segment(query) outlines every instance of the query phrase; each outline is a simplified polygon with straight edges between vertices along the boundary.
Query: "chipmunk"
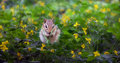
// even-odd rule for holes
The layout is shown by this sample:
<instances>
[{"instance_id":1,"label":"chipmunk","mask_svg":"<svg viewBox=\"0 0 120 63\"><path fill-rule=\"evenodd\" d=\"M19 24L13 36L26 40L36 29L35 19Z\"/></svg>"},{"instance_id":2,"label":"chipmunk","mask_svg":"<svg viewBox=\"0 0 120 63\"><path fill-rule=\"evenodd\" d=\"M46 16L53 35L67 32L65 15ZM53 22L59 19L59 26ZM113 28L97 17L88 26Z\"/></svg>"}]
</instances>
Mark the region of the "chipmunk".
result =
<instances>
[{"instance_id":1,"label":"chipmunk","mask_svg":"<svg viewBox=\"0 0 120 63\"><path fill-rule=\"evenodd\" d=\"M44 19L44 20L43 24L39 33L40 40L44 43L48 43L48 41L52 44L55 42L57 42L60 35L60 31L61 32L57 25L54 24L53 19Z\"/></svg>"}]
</instances>

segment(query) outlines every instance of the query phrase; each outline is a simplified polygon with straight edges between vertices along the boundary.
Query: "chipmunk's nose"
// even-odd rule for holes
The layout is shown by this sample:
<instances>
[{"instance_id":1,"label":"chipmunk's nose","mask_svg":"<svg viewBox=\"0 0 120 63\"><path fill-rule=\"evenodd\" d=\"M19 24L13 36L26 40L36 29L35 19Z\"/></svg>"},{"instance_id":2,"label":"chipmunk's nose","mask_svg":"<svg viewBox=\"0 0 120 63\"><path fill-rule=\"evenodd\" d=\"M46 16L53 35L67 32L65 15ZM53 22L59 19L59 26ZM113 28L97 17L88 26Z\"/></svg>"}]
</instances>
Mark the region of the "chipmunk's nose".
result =
<instances>
[{"instance_id":1,"label":"chipmunk's nose","mask_svg":"<svg viewBox=\"0 0 120 63\"><path fill-rule=\"evenodd\" d=\"M51 32L48 32L49 35Z\"/></svg>"}]
</instances>

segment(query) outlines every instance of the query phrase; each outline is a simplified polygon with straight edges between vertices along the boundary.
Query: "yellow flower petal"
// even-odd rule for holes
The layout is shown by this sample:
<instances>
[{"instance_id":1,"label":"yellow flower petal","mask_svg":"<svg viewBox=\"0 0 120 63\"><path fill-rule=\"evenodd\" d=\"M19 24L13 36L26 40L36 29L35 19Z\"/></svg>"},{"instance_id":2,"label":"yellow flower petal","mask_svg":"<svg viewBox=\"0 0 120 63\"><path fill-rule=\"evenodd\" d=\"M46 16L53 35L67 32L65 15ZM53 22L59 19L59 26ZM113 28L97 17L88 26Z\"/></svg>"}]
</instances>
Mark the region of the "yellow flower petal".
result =
<instances>
[{"instance_id":1,"label":"yellow flower petal","mask_svg":"<svg viewBox=\"0 0 120 63\"><path fill-rule=\"evenodd\" d=\"M51 49L50 52L54 53L56 51L53 49Z\"/></svg>"},{"instance_id":2,"label":"yellow flower petal","mask_svg":"<svg viewBox=\"0 0 120 63\"><path fill-rule=\"evenodd\" d=\"M74 54L73 53L72 58L75 58L77 56Z\"/></svg>"},{"instance_id":3,"label":"yellow flower petal","mask_svg":"<svg viewBox=\"0 0 120 63\"><path fill-rule=\"evenodd\" d=\"M78 27L80 24L79 25L77 21L74 25L74 27Z\"/></svg>"},{"instance_id":4,"label":"yellow flower petal","mask_svg":"<svg viewBox=\"0 0 120 63\"><path fill-rule=\"evenodd\" d=\"M0 26L0 30L3 30L3 26L1 24Z\"/></svg>"},{"instance_id":5,"label":"yellow flower petal","mask_svg":"<svg viewBox=\"0 0 120 63\"><path fill-rule=\"evenodd\" d=\"M119 56L118 55L118 51L116 50L114 50L115 55Z\"/></svg>"},{"instance_id":6,"label":"yellow flower petal","mask_svg":"<svg viewBox=\"0 0 120 63\"><path fill-rule=\"evenodd\" d=\"M100 53L98 51L94 51L96 52L93 52L95 57L100 56Z\"/></svg>"},{"instance_id":7,"label":"yellow flower petal","mask_svg":"<svg viewBox=\"0 0 120 63\"><path fill-rule=\"evenodd\" d=\"M91 44L91 38L85 38L87 42L88 41L89 44Z\"/></svg>"},{"instance_id":8,"label":"yellow flower petal","mask_svg":"<svg viewBox=\"0 0 120 63\"><path fill-rule=\"evenodd\" d=\"M71 54L74 54L74 51L71 51Z\"/></svg>"},{"instance_id":9,"label":"yellow flower petal","mask_svg":"<svg viewBox=\"0 0 120 63\"><path fill-rule=\"evenodd\" d=\"M33 49L29 48L28 47L28 51L31 51Z\"/></svg>"},{"instance_id":10,"label":"yellow flower petal","mask_svg":"<svg viewBox=\"0 0 120 63\"><path fill-rule=\"evenodd\" d=\"M45 47L46 45L42 43L42 47Z\"/></svg>"},{"instance_id":11,"label":"yellow flower petal","mask_svg":"<svg viewBox=\"0 0 120 63\"><path fill-rule=\"evenodd\" d=\"M76 40L78 38L78 34L76 33L74 34L73 34Z\"/></svg>"},{"instance_id":12,"label":"yellow flower petal","mask_svg":"<svg viewBox=\"0 0 120 63\"><path fill-rule=\"evenodd\" d=\"M82 53L83 52L78 52L78 55L81 55Z\"/></svg>"},{"instance_id":13,"label":"yellow flower petal","mask_svg":"<svg viewBox=\"0 0 120 63\"><path fill-rule=\"evenodd\" d=\"M83 44L80 46L84 49L85 48L85 44Z\"/></svg>"},{"instance_id":14,"label":"yellow flower petal","mask_svg":"<svg viewBox=\"0 0 120 63\"><path fill-rule=\"evenodd\" d=\"M98 9L98 5L96 3L94 6L95 11L96 10Z\"/></svg>"},{"instance_id":15,"label":"yellow flower petal","mask_svg":"<svg viewBox=\"0 0 120 63\"><path fill-rule=\"evenodd\" d=\"M106 55L111 54L109 52L105 51L104 54Z\"/></svg>"}]
</instances>

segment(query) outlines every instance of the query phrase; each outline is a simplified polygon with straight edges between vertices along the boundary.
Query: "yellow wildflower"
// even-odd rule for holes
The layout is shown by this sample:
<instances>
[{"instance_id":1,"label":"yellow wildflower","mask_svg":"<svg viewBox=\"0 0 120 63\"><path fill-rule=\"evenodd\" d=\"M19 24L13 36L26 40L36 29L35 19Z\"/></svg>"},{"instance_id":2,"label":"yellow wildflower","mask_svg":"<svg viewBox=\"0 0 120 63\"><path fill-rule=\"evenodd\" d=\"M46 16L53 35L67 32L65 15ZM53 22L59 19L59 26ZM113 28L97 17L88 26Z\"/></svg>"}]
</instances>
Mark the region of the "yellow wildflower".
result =
<instances>
[{"instance_id":1,"label":"yellow wildflower","mask_svg":"<svg viewBox=\"0 0 120 63\"><path fill-rule=\"evenodd\" d=\"M61 22L65 27L67 24L67 23L70 19L70 17L65 14L63 14L61 20L63 21Z\"/></svg>"},{"instance_id":2,"label":"yellow wildflower","mask_svg":"<svg viewBox=\"0 0 120 63\"><path fill-rule=\"evenodd\" d=\"M85 10L85 12L90 13L91 13L91 10L87 9L89 10Z\"/></svg>"},{"instance_id":3,"label":"yellow wildflower","mask_svg":"<svg viewBox=\"0 0 120 63\"><path fill-rule=\"evenodd\" d=\"M1 7L4 11L5 9L5 5L2 5Z\"/></svg>"},{"instance_id":4,"label":"yellow wildflower","mask_svg":"<svg viewBox=\"0 0 120 63\"><path fill-rule=\"evenodd\" d=\"M30 38L29 37L28 33L26 36L26 39Z\"/></svg>"},{"instance_id":5,"label":"yellow wildflower","mask_svg":"<svg viewBox=\"0 0 120 63\"><path fill-rule=\"evenodd\" d=\"M3 26L1 24L0 26L0 30L3 30Z\"/></svg>"},{"instance_id":6,"label":"yellow wildflower","mask_svg":"<svg viewBox=\"0 0 120 63\"><path fill-rule=\"evenodd\" d=\"M7 45L0 45L0 50L1 48L3 52L9 49L5 46Z\"/></svg>"},{"instance_id":7,"label":"yellow wildflower","mask_svg":"<svg viewBox=\"0 0 120 63\"><path fill-rule=\"evenodd\" d=\"M93 52L95 57L100 56L100 53L98 51L94 51L96 52Z\"/></svg>"},{"instance_id":8,"label":"yellow wildflower","mask_svg":"<svg viewBox=\"0 0 120 63\"><path fill-rule=\"evenodd\" d=\"M98 5L96 3L94 6L95 11L96 10L98 9Z\"/></svg>"},{"instance_id":9,"label":"yellow wildflower","mask_svg":"<svg viewBox=\"0 0 120 63\"><path fill-rule=\"evenodd\" d=\"M32 36L34 31L33 30L29 31L32 33Z\"/></svg>"},{"instance_id":10,"label":"yellow wildflower","mask_svg":"<svg viewBox=\"0 0 120 63\"><path fill-rule=\"evenodd\" d=\"M67 12L71 12L72 11L69 7L69 9L67 9Z\"/></svg>"},{"instance_id":11,"label":"yellow wildflower","mask_svg":"<svg viewBox=\"0 0 120 63\"><path fill-rule=\"evenodd\" d=\"M44 14L45 12L43 9L41 13Z\"/></svg>"},{"instance_id":12,"label":"yellow wildflower","mask_svg":"<svg viewBox=\"0 0 120 63\"><path fill-rule=\"evenodd\" d=\"M5 45L6 44L10 43L7 41L9 40L5 41Z\"/></svg>"},{"instance_id":13,"label":"yellow wildflower","mask_svg":"<svg viewBox=\"0 0 120 63\"><path fill-rule=\"evenodd\" d=\"M11 10L12 14L12 17L15 13L15 12L14 8L9 9Z\"/></svg>"},{"instance_id":14,"label":"yellow wildflower","mask_svg":"<svg viewBox=\"0 0 120 63\"><path fill-rule=\"evenodd\" d=\"M87 33L86 30L88 29L86 28L82 28L86 36Z\"/></svg>"},{"instance_id":15,"label":"yellow wildflower","mask_svg":"<svg viewBox=\"0 0 120 63\"><path fill-rule=\"evenodd\" d=\"M44 51L43 47L42 46L40 50L43 51Z\"/></svg>"},{"instance_id":16,"label":"yellow wildflower","mask_svg":"<svg viewBox=\"0 0 120 63\"><path fill-rule=\"evenodd\" d=\"M17 59L21 60L22 58L22 56L21 56Z\"/></svg>"},{"instance_id":17,"label":"yellow wildflower","mask_svg":"<svg viewBox=\"0 0 120 63\"><path fill-rule=\"evenodd\" d=\"M86 32L87 28L82 28L84 32L85 30Z\"/></svg>"},{"instance_id":18,"label":"yellow wildflower","mask_svg":"<svg viewBox=\"0 0 120 63\"><path fill-rule=\"evenodd\" d=\"M84 49L85 48L85 44L83 44L80 46Z\"/></svg>"},{"instance_id":19,"label":"yellow wildflower","mask_svg":"<svg viewBox=\"0 0 120 63\"><path fill-rule=\"evenodd\" d=\"M35 31L39 30L37 29L39 28L35 27Z\"/></svg>"},{"instance_id":20,"label":"yellow wildflower","mask_svg":"<svg viewBox=\"0 0 120 63\"><path fill-rule=\"evenodd\" d=\"M45 3L41 1L40 0L40 5L43 6L45 6Z\"/></svg>"},{"instance_id":21,"label":"yellow wildflower","mask_svg":"<svg viewBox=\"0 0 120 63\"><path fill-rule=\"evenodd\" d=\"M20 57L22 55L18 52L17 51L17 56Z\"/></svg>"},{"instance_id":22,"label":"yellow wildflower","mask_svg":"<svg viewBox=\"0 0 120 63\"><path fill-rule=\"evenodd\" d=\"M97 23L98 21L99 20L94 21Z\"/></svg>"},{"instance_id":23,"label":"yellow wildflower","mask_svg":"<svg viewBox=\"0 0 120 63\"><path fill-rule=\"evenodd\" d=\"M19 6L19 5L17 5L16 7L18 10Z\"/></svg>"},{"instance_id":24,"label":"yellow wildflower","mask_svg":"<svg viewBox=\"0 0 120 63\"><path fill-rule=\"evenodd\" d=\"M19 52L17 52L18 59L21 60L22 58L21 53Z\"/></svg>"},{"instance_id":25,"label":"yellow wildflower","mask_svg":"<svg viewBox=\"0 0 120 63\"><path fill-rule=\"evenodd\" d=\"M67 23L65 21L61 23L64 24L62 25L67 26Z\"/></svg>"},{"instance_id":26,"label":"yellow wildflower","mask_svg":"<svg viewBox=\"0 0 120 63\"><path fill-rule=\"evenodd\" d=\"M24 28L28 26L26 24L21 27Z\"/></svg>"},{"instance_id":27,"label":"yellow wildflower","mask_svg":"<svg viewBox=\"0 0 120 63\"><path fill-rule=\"evenodd\" d=\"M78 55L81 55L82 53L83 52L78 52Z\"/></svg>"},{"instance_id":28,"label":"yellow wildflower","mask_svg":"<svg viewBox=\"0 0 120 63\"><path fill-rule=\"evenodd\" d=\"M109 52L105 51L104 53L105 55L110 54Z\"/></svg>"},{"instance_id":29,"label":"yellow wildflower","mask_svg":"<svg viewBox=\"0 0 120 63\"><path fill-rule=\"evenodd\" d=\"M28 51L31 51L33 49L29 48L28 47Z\"/></svg>"},{"instance_id":30,"label":"yellow wildflower","mask_svg":"<svg viewBox=\"0 0 120 63\"><path fill-rule=\"evenodd\" d=\"M0 46L0 48L4 46L2 43Z\"/></svg>"},{"instance_id":31,"label":"yellow wildflower","mask_svg":"<svg viewBox=\"0 0 120 63\"><path fill-rule=\"evenodd\" d=\"M22 28L23 24L23 21L20 21L20 25Z\"/></svg>"},{"instance_id":32,"label":"yellow wildflower","mask_svg":"<svg viewBox=\"0 0 120 63\"><path fill-rule=\"evenodd\" d=\"M34 25L34 20L32 19L31 18L29 22L33 21L32 22Z\"/></svg>"},{"instance_id":33,"label":"yellow wildflower","mask_svg":"<svg viewBox=\"0 0 120 63\"><path fill-rule=\"evenodd\" d=\"M94 3L92 2L94 1L89 1L90 4Z\"/></svg>"},{"instance_id":34,"label":"yellow wildflower","mask_svg":"<svg viewBox=\"0 0 120 63\"><path fill-rule=\"evenodd\" d=\"M67 19L65 20L70 20L69 16L64 17Z\"/></svg>"},{"instance_id":35,"label":"yellow wildflower","mask_svg":"<svg viewBox=\"0 0 120 63\"><path fill-rule=\"evenodd\" d=\"M74 52L75 51L71 50L71 54L74 54Z\"/></svg>"},{"instance_id":36,"label":"yellow wildflower","mask_svg":"<svg viewBox=\"0 0 120 63\"><path fill-rule=\"evenodd\" d=\"M34 20L35 19L31 18L33 24L34 21Z\"/></svg>"},{"instance_id":37,"label":"yellow wildflower","mask_svg":"<svg viewBox=\"0 0 120 63\"><path fill-rule=\"evenodd\" d=\"M25 32L25 29L21 29L22 32Z\"/></svg>"},{"instance_id":38,"label":"yellow wildflower","mask_svg":"<svg viewBox=\"0 0 120 63\"><path fill-rule=\"evenodd\" d=\"M73 53L72 58L75 58L76 55L74 54Z\"/></svg>"},{"instance_id":39,"label":"yellow wildflower","mask_svg":"<svg viewBox=\"0 0 120 63\"><path fill-rule=\"evenodd\" d=\"M74 12L73 10L72 15L75 15L75 11Z\"/></svg>"},{"instance_id":40,"label":"yellow wildflower","mask_svg":"<svg viewBox=\"0 0 120 63\"><path fill-rule=\"evenodd\" d=\"M74 27L78 27L80 24L79 25L77 21L74 25Z\"/></svg>"},{"instance_id":41,"label":"yellow wildflower","mask_svg":"<svg viewBox=\"0 0 120 63\"><path fill-rule=\"evenodd\" d=\"M4 42L2 42L2 45L5 45L9 43L8 40Z\"/></svg>"},{"instance_id":42,"label":"yellow wildflower","mask_svg":"<svg viewBox=\"0 0 120 63\"><path fill-rule=\"evenodd\" d=\"M78 38L78 34L76 33L74 34L73 34L76 40Z\"/></svg>"},{"instance_id":43,"label":"yellow wildflower","mask_svg":"<svg viewBox=\"0 0 120 63\"><path fill-rule=\"evenodd\" d=\"M117 15L116 13L111 12L111 16L113 16L113 17Z\"/></svg>"},{"instance_id":44,"label":"yellow wildflower","mask_svg":"<svg viewBox=\"0 0 120 63\"><path fill-rule=\"evenodd\" d=\"M25 8L26 10L26 6L25 5L22 6L24 10Z\"/></svg>"},{"instance_id":45,"label":"yellow wildflower","mask_svg":"<svg viewBox=\"0 0 120 63\"><path fill-rule=\"evenodd\" d=\"M11 19L14 21L16 21L16 18L14 17Z\"/></svg>"},{"instance_id":46,"label":"yellow wildflower","mask_svg":"<svg viewBox=\"0 0 120 63\"><path fill-rule=\"evenodd\" d=\"M109 2L109 0L105 0L105 2Z\"/></svg>"},{"instance_id":47,"label":"yellow wildflower","mask_svg":"<svg viewBox=\"0 0 120 63\"><path fill-rule=\"evenodd\" d=\"M29 22L33 21L33 19L29 17L28 20Z\"/></svg>"},{"instance_id":48,"label":"yellow wildflower","mask_svg":"<svg viewBox=\"0 0 120 63\"><path fill-rule=\"evenodd\" d=\"M26 41L23 43L29 45L29 41Z\"/></svg>"},{"instance_id":49,"label":"yellow wildflower","mask_svg":"<svg viewBox=\"0 0 120 63\"><path fill-rule=\"evenodd\" d=\"M50 11L48 15L52 18L53 17L53 13L51 12Z\"/></svg>"},{"instance_id":50,"label":"yellow wildflower","mask_svg":"<svg viewBox=\"0 0 120 63\"><path fill-rule=\"evenodd\" d=\"M64 10L65 9L60 9L60 12L63 12Z\"/></svg>"},{"instance_id":51,"label":"yellow wildflower","mask_svg":"<svg viewBox=\"0 0 120 63\"><path fill-rule=\"evenodd\" d=\"M108 25L107 22L104 22L104 26L107 26Z\"/></svg>"},{"instance_id":52,"label":"yellow wildflower","mask_svg":"<svg viewBox=\"0 0 120 63\"><path fill-rule=\"evenodd\" d=\"M85 38L87 42L88 41L89 44L91 44L91 38Z\"/></svg>"},{"instance_id":53,"label":"yellow wildflower","mask_svg":"<svg viewBox=\"0 0 120 63\"><path fill-rule=\"evenodd\" d=\"M92 18L88 18L87 20L89 21L86 23L90 23L92 20Z\"/></svg>"},{"instance_id":54,"label":"yellow wildflower","mask_svg":"<svg viewBox=\"0 0 120 63\"><path fill-rule=\"evenodd\" d=\"M51 49L50 52L54 53L56 51L53 49Z\"/></svg>"},{"instance_id":55,"label":"yellow wildflower","mask_svg":"<svg viewBox=\"0 0 120 63\"><path fill-rule=\"evenodd\" d=\"M118 51L116 50L114 50L114 54L118 56Z\"/></svg>"},{"instance_id":56,"label":"yellow wildflower","mask_svg":"<svg viewBox=\"0 0 120 63\"><path fill-rule=\"evenodd\" d=\"M0 34L0 38L4 37L3 36L1 32Z\"/></svg>"},{"instance_id":57,"label":"yellow wildflower","mask_svg":"<svg viewBox=\"0 0 120 63\"><path fill-rule=\"evenodd\" d=\"M32 32L27 32L27 35L30 35L31 33Z\"/></svg>"},{"instance_id":58,"label":"yellow wildflower","mask_svg":"<svg viewBox=\"0 0 120 63\"><path fill-rule=\"evenodd\" d=\"M42 43L42 47L45 47L46 45Z\"/></svg>"},{"instance_id":59,"label":"yellow wildflower","mask_svg":"<svg viewBox=\"0 0 120 63\"><path fill-rule=\"evenodd\" d=\"M120 17L119 20L118 22L120 22Z\"/></svg>"},{"instance_id":60,"label":"yellow wildflower","mask_svg":"<svg viewBox=\"0 0 120 63\"><path fill-rule=\"evenodd\" d=\"M38 24L36 23L38 22L33 22L34 25Z\"/></svg>"},{"instance_id":61,"label":"yellow wildflower","mask_svg":"<svg viewBox=\"0 0 120 63\"><path fill-rule=\"evenodd\" d=\"M107 11L110 12L110 8L107 8Z\"/></svg>"},{"instance_id":62,"label":"yellow wildflower","mask_svg":"<svg viewBox=\"0 0 120 63\"><path fill-rule=\"evenodd\" d=\"M75 8L77 7L77 4L74 4L72 5L74 9Z\"/></svg>"},{"instance_id":63,"label":"yellow wildflower","mask_svg":"<svg viewBox=\"0 0 120 63\"><path fill-rule=\"evenodd\" d=\"M107 12L106 11L106 9L104 8L99 10L103 13Z\"/></svg>"}]
</instances>

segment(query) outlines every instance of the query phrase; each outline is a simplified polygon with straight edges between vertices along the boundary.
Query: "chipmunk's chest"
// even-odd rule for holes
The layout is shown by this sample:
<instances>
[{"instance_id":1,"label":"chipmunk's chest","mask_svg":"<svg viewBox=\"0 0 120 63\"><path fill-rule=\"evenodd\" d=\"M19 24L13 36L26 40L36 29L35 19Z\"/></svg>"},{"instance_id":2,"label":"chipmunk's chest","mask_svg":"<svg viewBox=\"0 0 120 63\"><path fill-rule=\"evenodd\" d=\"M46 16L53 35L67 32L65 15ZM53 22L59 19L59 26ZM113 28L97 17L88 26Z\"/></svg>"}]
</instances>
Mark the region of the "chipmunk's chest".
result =
<instances>
[{"instance_id":1,"label":"chipmunk's chest","mask_svg":"<svg viewBox=\"0 0 120 63\"><path fill-rule=\"evenodd\" d=\"M52 35L48 36L45 37L48 39L48 40L52 38L54 36Z\"/></svg>"}]
</instances>

